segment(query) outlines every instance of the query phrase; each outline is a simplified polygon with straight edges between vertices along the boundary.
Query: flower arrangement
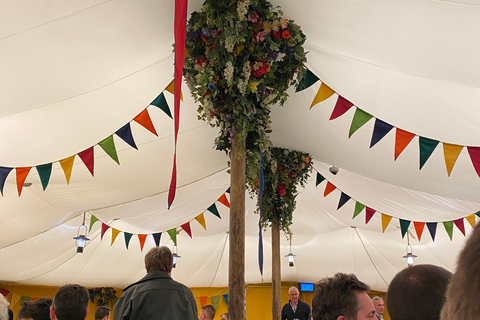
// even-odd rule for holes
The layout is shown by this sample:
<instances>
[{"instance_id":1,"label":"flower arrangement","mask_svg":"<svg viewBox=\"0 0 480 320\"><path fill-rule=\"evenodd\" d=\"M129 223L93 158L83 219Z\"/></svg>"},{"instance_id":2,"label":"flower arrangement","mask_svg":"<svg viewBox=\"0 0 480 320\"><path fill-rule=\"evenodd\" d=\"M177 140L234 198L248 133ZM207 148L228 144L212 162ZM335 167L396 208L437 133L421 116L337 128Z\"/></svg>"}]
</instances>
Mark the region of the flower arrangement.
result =
<instances>
[{"instance_id":1,"label":"flower arrangement","mask_svg":"<svg viewBox=\"0 0 480 320\"><path fill-rule=\"evenodd\" d=\"M289 228L292 223L293 213L296 207L296 197L298 193L297 188L299 186L303 187L312 170L310 155L307 153L275 147L271 147L265 155L264 162L264 186L262 200L262 226L267 227L273 222L278 223L281 230L288 234ZM256 180L247 179L250 192L252 196L258 196L260 187L258 173ZM247 172L247 176L254 176L256 172Z\"/></svg>"},{"instance_id":2,"label":"flower arrangement","mask_svg":"<svg viewBox=\"0 0 480 320\"><path fill-rule=\"evenodd\" d=\"M198 108L199 118L207 122L213 127L220 127L220 132L215 141L216 148L229 153L235 133L246 141L247 163L258 168L259 151L265 151L270 144L268 137L271 122L270 117L271 105L284 103L288 97L287 90L290 86L298 84L306 72L302 65L306 62L306 55L303 46L306 38L301 29L294 21L283 18L282 10L274 10L267 0L205 0L201 12L193 12L187 26L185 43L186 51L184 74L188 86L195 101L200 104Z\"/></svg>"},{"instance_id":3,"label":"flower arrangement","mask_svg":"<svg viewBox=\"0 0 480 320\"><path fill-rule=\"evenodd\" d=\"M113 307L116 303L118 301L118 297L116 295L116 291L114 288L110 287L96 287L98 288L93 288L93 296L96 301L98 306L106 306L110 305Z\"/></svg>"}]
</instances>

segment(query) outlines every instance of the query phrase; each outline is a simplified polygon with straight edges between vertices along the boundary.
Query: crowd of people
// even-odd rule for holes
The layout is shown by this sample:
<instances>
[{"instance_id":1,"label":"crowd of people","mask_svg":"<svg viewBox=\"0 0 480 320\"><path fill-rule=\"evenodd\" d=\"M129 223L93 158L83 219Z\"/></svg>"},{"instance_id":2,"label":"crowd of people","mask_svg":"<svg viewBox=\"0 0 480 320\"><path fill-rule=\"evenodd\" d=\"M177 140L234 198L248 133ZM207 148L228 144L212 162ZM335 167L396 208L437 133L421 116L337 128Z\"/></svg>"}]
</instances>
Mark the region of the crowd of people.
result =
<instances>
[{"instance_id":1,"label":"crowd of people","mask_svg":"<svg viewBox=\"0 0 480 320\"><path fill-rule=\"evenodd\" d=\"M386 303L389 315L392 320L409 320L413 319L430 320L472 320L480 317L480 305L474 300L480 286L480 274L477 270L480 265L480 226L477 226L460 254L455 275L443 268L432 265L416 265L400 271L392 280L388 288ZM199 314L192 290L171 278L173 263L172 253L167 246L152 248L145 256L145 266L147 273L142 279L127 287L115 307L113 314L111 309L105 306L98 307L95 311L95 320L128 320L151 319L188 320L213 320L216 312L215 307L209 304L202 306ZM382 320L385 308L384 300L377 296L370 298L368 294L369 286L361 281L353 274L338 273L331 277L323 279L316 284L311 307L300 299L300 291L294 286L289 288L288 293L290 300L282 307L281 320ZM57 290L53 299L45 298L23 303L17 314L16 320L85 320L89 311L89 293L85 287L75 284L67 284ZM0 294L0 320L13 320L13 314L5 297ZM228 320L228 313L223 313L219 320Z\"/></svg>"}]
</instances>

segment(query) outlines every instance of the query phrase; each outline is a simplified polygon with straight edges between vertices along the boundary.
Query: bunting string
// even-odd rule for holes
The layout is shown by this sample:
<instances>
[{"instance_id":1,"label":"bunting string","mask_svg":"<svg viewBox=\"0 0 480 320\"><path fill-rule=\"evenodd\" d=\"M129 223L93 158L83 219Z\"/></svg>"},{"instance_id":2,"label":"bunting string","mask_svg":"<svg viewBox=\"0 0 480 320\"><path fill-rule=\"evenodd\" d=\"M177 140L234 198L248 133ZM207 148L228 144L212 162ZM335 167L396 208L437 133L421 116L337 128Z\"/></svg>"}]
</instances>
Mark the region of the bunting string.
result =
<instances>
[{"instance_id":1,"label":"bunting string","mask_svg":"<svg viewBox=\"0 0 480 320\"><path fill-rule=\"evenodd\" d=\"M458 145L429 138L415 134L394 126L364 111L342 96L337 93L338 97L336 103L329 120L333 120L343 115L353 107L355 107L355 111L349 131L349 138L359 129L373 118L375 121L370 144L370 149L382 139L393 129L395 129L395 137L394 162L410 143L414 137L418 137L419 145L419 169L421 170L434 151L440 143L442 144L447 175L450 176L454 166L463 149L466 148L473 166L478 176L480 177L480 146L474 146ZM326 100L336 93L336 92L323 82L321 84L310 106L310 109L317 104ZM306 77L297 87L297 92L304 90L320 80L311 70L307 69Z\"/></svg>"},{"instance_id":2,"label":"bunting string","mask_svg":"<svg viewBox=\"0 0 480 320\"><path fill-rule=\"evenodd\" d=\"M75 156L78 156L84 164L92 176L94 176L94 147L98 145L113 160L120 165L119 160L114 141L114 135L116 135L133 148L138 149L133 137L130 122L136 122L155 135L158 136L147 109L152 105L162 110L168 117L172 118L169 106L162 91L147 107L134 118L126 124L103 140L92 146L69 157L44 164L35 165L28 167L12 167L0 166L0 191L3 197L3 191L6 179L11 171L15 171L18 195L21 195L24 183L31 169L35 167L39 176L42 186L44 192L48 185L52 171L53 163L58 162L63 170L66 180L67 185L69 185L71 177ZM164 90L173 94L174 81L172 81Z\"/></svg>"},{"instance_id":3,"label":"bunting string","mask_svg":"<svg viewBox=\"0 0 480 320\"><path fill-rule=\"evenodd\" d=\"M370 206L368 206L352 198L352 197L341 190L328 180L314 168L316 172L316 188L325 180L324 198L336 190L340 191L340 198L336 209L338 210L351 200L355 201L355 205L352 219L356 218L363 210L365 213L365 224L368 224L376 213L381 214L382 230L383 234L393 218L399 220L402 237L402 239L405 235L412 222L419 241L421 240L422 234L426 225L433 242L435 239L438 223L443 225L451 241L453 238L453 226L455 225L460 232L466 237L464 222L465 219L474 229L476 222L476 217L480 217L480 211L459 218L454 220L430 222L420 221L415 221L404 219L380 212Z\"/></svg>"}]
</instances>

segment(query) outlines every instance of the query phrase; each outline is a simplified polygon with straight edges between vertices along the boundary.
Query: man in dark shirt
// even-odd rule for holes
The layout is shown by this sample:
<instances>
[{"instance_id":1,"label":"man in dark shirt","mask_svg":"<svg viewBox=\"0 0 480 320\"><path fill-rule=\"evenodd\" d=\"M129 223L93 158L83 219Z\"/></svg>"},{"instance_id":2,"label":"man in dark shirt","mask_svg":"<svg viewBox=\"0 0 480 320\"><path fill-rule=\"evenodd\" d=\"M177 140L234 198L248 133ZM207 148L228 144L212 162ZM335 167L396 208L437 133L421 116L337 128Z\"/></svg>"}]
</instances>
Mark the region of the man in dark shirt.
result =
<instances>
[{"instance_id":1,"label":"man in dark shirt","mask_svg":"<svg viewBox=\"0 0 480 320\"><path fill-rule=\"evenodd\" d=\"M281 316L281 320L309 320L311 312L310 306L306 303L299 300L299 290L294 286L289 288L288 294L290 298L289 303L285 304L282 309Z\"/></svg>"}]
</instances>

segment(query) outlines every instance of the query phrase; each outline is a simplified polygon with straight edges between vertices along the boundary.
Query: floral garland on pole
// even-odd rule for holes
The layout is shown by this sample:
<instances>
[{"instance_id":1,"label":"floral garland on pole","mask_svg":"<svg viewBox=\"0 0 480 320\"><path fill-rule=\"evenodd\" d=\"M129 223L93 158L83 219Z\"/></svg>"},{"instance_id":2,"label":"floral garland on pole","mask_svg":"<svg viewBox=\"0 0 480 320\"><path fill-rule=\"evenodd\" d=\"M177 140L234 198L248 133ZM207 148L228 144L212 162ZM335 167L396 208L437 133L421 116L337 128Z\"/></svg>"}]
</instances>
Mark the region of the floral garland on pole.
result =
<instances>
[{"instance_id":1,"label":"floral garland on pole","mask_svg":"<svg viewBox=\"0 0 480 320\"><path fill-rule=\"evenodd\" d=\"M118 301L118 297L116 295L116 291L114 288L110 287L97 287L92 289L93 291L93 296L96 301L98 306L106 306L110 305L113 307L116 303Z\"/></svg>"},{"instance_id":2,"label":"floral garland on pole","mask_svg":"<svg viewBox=\"0 0 480 320\"><path fill-rule=\"evenodd\" d=\"M184 74L188 86L195 101L200 104L198 108L198 118L204 120L212 126L220 128L220 132L215 141L216 149L230 153L232 140L235 134L246 140L247 164L259 169L260 152L264 152L271 144L268 138L271 121L270 116L271 106L275 104L283 105L288 96L286 91L290 86L299 84L305 73L306 56L303 46L306 38L301 29L294 21L282 18L283 12L265 0L205 0L201 12L193 12L188 22L186 33L186 56Z\"/></svg>"},{"instance_id":3,"label":"floral garland on pole","mask_svg":"<svg viewBox=\"0 0 480 320\"><path fill-rule=\"evenodd\" d=\"M293 214L296 207L296 197L298 193L297 186L305 187L304 186L312 170L310 155L308 153L276 147L272 147L265 156L264 161L264 186L262 198L262 225L264 228L271 225L274 222L278 223L281 230L288 234L290 225L292 224ZM252 196L258 196L260 185L258 177L253 184L251 182L248 186Z\"/></svg>"}]
</instances>

